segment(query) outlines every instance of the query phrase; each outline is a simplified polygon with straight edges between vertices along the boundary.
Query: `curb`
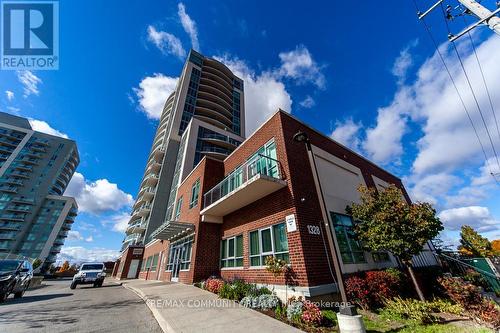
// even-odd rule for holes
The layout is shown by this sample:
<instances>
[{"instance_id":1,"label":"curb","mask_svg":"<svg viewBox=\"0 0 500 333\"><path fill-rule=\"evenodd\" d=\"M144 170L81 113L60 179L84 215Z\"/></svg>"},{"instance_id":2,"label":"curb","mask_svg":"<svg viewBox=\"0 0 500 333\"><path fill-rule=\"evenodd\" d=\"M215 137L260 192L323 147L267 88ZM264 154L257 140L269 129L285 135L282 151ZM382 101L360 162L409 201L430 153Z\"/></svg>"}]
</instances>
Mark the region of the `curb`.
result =
<instances>
[{"instance_id":1,"label":"curb","mask_svg":"<svg viewBox=\"0 0 500 333\"><path fill-rule=\"evenodd\" d=\"M133 292L137 295L143 300L150 310L160 327L164 333L177 333L162 315L158 309L154 306L153 302L148 302L148 298L146 294L144 292L137 288L130 286L126 283L122 284L122 286L127 289Z\"/></svg>"}]
</instances>

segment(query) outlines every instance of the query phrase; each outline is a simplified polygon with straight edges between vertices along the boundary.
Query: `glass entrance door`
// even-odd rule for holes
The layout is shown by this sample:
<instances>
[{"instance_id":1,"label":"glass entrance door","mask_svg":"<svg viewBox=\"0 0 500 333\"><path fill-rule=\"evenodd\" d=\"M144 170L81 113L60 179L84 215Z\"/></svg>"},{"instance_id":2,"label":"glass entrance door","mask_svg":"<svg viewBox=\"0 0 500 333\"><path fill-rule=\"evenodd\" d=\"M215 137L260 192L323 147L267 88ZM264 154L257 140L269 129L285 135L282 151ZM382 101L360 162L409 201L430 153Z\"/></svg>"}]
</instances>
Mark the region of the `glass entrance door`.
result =
<instances>
[{"instance_id":1,"label":"glass entrance door","mask_svg":"<svg viewBox=\"0 0 500 333\"><path fill-rule=\"evenodd\" d=\"M173 265L171 279L172 281L177 282L178 280L181 263L182 254L185 248L181 245L173 248Z\"/></svg>"}]
</instances>

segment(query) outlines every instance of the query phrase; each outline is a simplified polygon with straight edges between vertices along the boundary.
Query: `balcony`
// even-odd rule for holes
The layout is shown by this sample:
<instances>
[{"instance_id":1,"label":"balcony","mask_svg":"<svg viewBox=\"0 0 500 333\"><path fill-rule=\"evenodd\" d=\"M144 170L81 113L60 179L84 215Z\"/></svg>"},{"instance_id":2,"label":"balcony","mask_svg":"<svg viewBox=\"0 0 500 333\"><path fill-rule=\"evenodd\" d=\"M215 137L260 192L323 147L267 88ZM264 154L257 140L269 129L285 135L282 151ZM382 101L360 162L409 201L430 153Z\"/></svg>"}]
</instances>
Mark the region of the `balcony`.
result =
<instances>
[{"instance_id":1,"label":"balcony","mask_svg":"<svg viewBox=\"0 0 500 333\"><path fill-rule=\"evenodd\" d=\"M224 216L248 205L286 186L286 182L282 178L279 161L263 155L259 155L251 160L250 160L235 170L213 188L204 194L204 208L200 213L203 217L203 221L221 223Z\"/></svg>"},{"instance_id":2,"label":"balcony","mask_svg":"<svg viewBox=\"0 0 500 333\"><path fill-rule=\"evenodd\" d=\"M225 147L223 148L234 150L237 146L237 141L235 140L230 139L228 136L216 133L212 134L209 134L203 137L202 140L218 146Z\"/></svg>"},{"instance_id":3,"label":"balcony","mask_svg":"<svg viewBox=\"0 0 500 333\"><path fill-rule=\"evenodd\" d=\"M144 217L148 215L150 211L151 207L151 205L149 204L145 204L134 210L134 211L132 215L135 216L139 216Z\"/></svg>"},{"instance_id":4,"label":"balcony","mask_svg":"<svg viewBox=\"0 0 500 333\"><path fill-rule=\"evenodd\" d=\"M21 225L19 223L5 222L0 222L0 230L6 230L13 231L17 231L21 229Z\"/></svg>"},{"instance_id":5,"label":"balcony","mask_svg":"<svg viewBox=\"0 0 500 333\"><path fill-rule=\"evenodd\" d=\"M1 146L0 147L0 152L4 153L8 153L9 154L13 152L14 150L14 148L13 147Z\"/></svg>"},{"instance_id":6,"label":"balcony","mask_svg":"<svg viewBox=\"0 0 500 333\"><path fill-rule=\"evenodd\" d=\"M50 146L48 145L50 144L46 141L42 141L41 139L38 139L34 141L33 144L40 145L46 147Z\"/></svg>"},{"instance_id":7,"label":"balcony","mask_svg":"<svg viewBox=\"0 0 500 333\"><path fill-rule=\"evenodd\" d=\"M18 232L1 232L0 235L0 240L15 240L17 233Z\"/></svg>"},{"instance_id":8,"label":"balcony","mask_svg":"<svg viewBox=\"0 0 500 333\"><path fill-rule=\"evenodd\" d=\"M146 176L143 181L144 184L150 186L155 186L157 183L159 178L158 177L156 174L150 174Z\"/></svg>"},{"instance_id":9,"label":"balcony","mask_svg":"<svg viewBox=\"0 0 500 333\"><path fill-rule=\"evenodd\" d=\"M50 255L46 257L45 262L46 263L54 263L56 261L57 255L58 254L50 254Z\"/></svg>"},{"instance_id":10,"label":"balcony","mask_svg":"<svg viewBox=\"0 0 500 333\"><path fill-rule=\"evenodd\" d=\"M26 171L33 171L33 167L32 166L24 165L16 165L15 168L19 170ZM25 174L27 173L22 173Z\"/></svg>"},{"instance_id":11,"label":"balcony","mask_svg":"<svg viewBox=\"0 0 500 333\"><path fill-rule=\"evenodd\" d=\"M29 212L31 209L31 207L29 206L11 205L7 207L8 212L9 211L25 213L23 212Z\"/></svg>"},{"instance_id":12,"label":"balcony","mask_svg":"<svg viewBox=\"0 0 500 333\"><path fill-rule=\"evenodd\" d=\"M12 203L13 202L24 204L34 205L35 203L35 202L34 198L29 198L21 196L19 197L15 197L12 199Z\"/></svg>"},{"instance_id":13,"label":"balcony","mask_svg":"<svg viewBox=\"0 0 500 333\"><path fill-rule=\"evenodd\" d=\"M42 158L43 156L43 154L39 152L32 151L28 151L27 153L26 151L26 155L34 158Z\"/></svg>"},{"instance_id":14,"label":"balcony","mask_svg":"<svg viewBox=\"0 0 500 333\"><path fill-rule=\"evenodd\" d=\"M126 231L127 234L141 233L146 229L147 221L145 218L141 218L132 222L127 228Z\"/></svg>"},{"instance_id":15,"label":"balcony","mask_svg":"<svg viewBox=\"0 0 500 333\"><path fill-rule=\"evenodd\" d=\"M21 178L26 178L24 179L30 178L30 174L28 172L20 171L14 171L9 175ZM24 169L24 167L20 166L16 166L17 169ZM31 168L30 170L32 170Z\"/></svg>"},{"instance_id":16,"label":"balcony","mask_svg":"<svg viewBox=\"0 0 500 333\"><path fill-rule=\"evenodd\" d=\"M201 148L198 152L204 155L205 155L221 160L225 159L232 151L225 148L218 147L214 146L206 146L205 144L205 146Z\"/></svg>"},{"instance_id":17,"label":"balcony","mask_svg":"<svg viewBox=\"0 0 500 333\"><path fill-rule=\"evenodd\" d=\"M78 209L74 207L72 207L69 212L68 215L72 217L76 217L78 214Z\"/></svg>"},{"instance_id":18,"label":"balcony","mask_svg":"<svg viewBox=\"0 0 500 333\"><path fill-rule=\"evenodd\" d=\"M63 223L61 227L62 232L63 231L67 231L71 230L71 225L67 223Z\"/></svg>"},{"instance_id":19,"label":"balcony","mask_svg":"<svg viewBox=\"0 0 500 333\"><path fill-rule=\"evenodd\" d=\"M15 179L9 177L5 180L4 181L5 184L9 184L22 186L23 184L23 182L21 180Z\"/></svg>"},{"instance_id":20,"label":"balcony","mask_svg":"<svg viewBox=\"0 0 500 333\"><path fill-rule=\"evenodd\" d=\"M24 158L19 159L20 162L31 165L35 165L38 164L38 160L37 158L27 157L22 157Z\"/></svg>"},{"instance_id":21,"label":"balcony","mask_svg":"<svg viewBox=\"0 0 500 333\"><path fill-rule=\"evenodd\" d=\"M3 185L0 185L0 191L12 193L17 193L17 188L15 187Z\"/></svg>"},{"instance_id":22,"label":"balcony","mask_svg":"<svg viewBox=\"0 0 500 333\"><path fill-rule=\"evenodd\" d=\"M25 215L23 214L2 214L1 216L0 214L0 219L3 220L20 221L24 221Z\"/></svg>"},{"instance_id":23,"label":"balcony","mask_svg":"<svg viewBox=\"0 0 500 333\"><path fill-rule=\"evenodd\" d=\"M156 189L155 187L145 187L144 189L143 187L139 193L140 197L141 196L146 200L150 200L154 196Z\"/></svg>"},{"instance_id":24,"label":"balcony","mask_svg":"<svg viewBox=\"0 0 500 333\"><path fill-rule=\"evenodd\" d=\"M66 239L62 238L57 237L54 241L53 245L56 246L60 246L64 245L65 240Z\"/></svg>"}]
</instances>

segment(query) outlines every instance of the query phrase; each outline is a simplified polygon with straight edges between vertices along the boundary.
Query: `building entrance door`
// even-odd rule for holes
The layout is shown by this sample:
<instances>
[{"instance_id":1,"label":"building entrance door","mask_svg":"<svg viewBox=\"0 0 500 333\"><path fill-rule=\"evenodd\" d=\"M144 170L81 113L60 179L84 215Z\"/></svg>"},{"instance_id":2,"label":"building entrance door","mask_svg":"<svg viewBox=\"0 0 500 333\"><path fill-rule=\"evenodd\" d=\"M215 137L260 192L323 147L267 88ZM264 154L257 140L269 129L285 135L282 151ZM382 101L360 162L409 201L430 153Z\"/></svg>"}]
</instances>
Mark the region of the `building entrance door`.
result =
<instances>
[{"instance_id":1,"label":"building entrance door","mask_svg":"<svg viewBox=\"0 0 500 333\"><path fill-rule=\"evenodd\" d=\"M180 245L173 248L173 266L172 270L171 281L178 282L179 273L181 264L181 260L184 249L184 245Z\"/></svg>"},{"instance_id":2,"label":"building entrance door","mask_svg":"<svg viewBox=\"0 0 500 333\"><path fill-rule=\"evenodd\" d=\"M139 265L140 260L136 259L132 259L130 264L127 276L128 279L132 279L136 278Z\"/></svg>"}]
</instances>

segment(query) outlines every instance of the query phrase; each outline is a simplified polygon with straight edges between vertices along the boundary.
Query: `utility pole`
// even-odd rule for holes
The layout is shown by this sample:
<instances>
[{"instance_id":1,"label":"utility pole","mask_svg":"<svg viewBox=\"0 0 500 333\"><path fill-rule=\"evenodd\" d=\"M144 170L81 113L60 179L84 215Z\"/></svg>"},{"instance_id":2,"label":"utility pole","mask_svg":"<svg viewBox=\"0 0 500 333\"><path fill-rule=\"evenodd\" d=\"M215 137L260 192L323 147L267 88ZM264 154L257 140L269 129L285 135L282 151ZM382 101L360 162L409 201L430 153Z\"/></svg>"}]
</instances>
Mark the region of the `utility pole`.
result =
<instances>
[{"instance_id":1,"label":"utility pole","mask_svg":"<svg viewBox=\"0 0 500 333\"><path fill-rule=\"evenodd\" d=\"M465 7L476 16L484 23L488 25L493 31L500 35L500 18L495 15L499 12L498 8L495 12L492 12L474 0L457 0Z\"/></svg>"},{"instance_id":2,"label":"utility pole","mask_svg":"<svg viewBox=\"0 0 500 333\"><path fill-rule=\"evenodd\" d=\"M500 1L497 2L497 9L493 12L483 6L475 0L456 0L461 4L456 7L447 6L446 11L446 19L453 19L452 10L461 8L466 10L457 16L461 16L466 14L475 16L479 20L468 27L456 35L450 34L447 38L452 42L479 26L483 24L488 25L491 30L500 35L500 19L497 15L500 11ZM421 20L439 6L442 6L443 0L438 0L436 3L423 13L419 12L417 14L419 19Z\"/></svg>"}]
</instances>

